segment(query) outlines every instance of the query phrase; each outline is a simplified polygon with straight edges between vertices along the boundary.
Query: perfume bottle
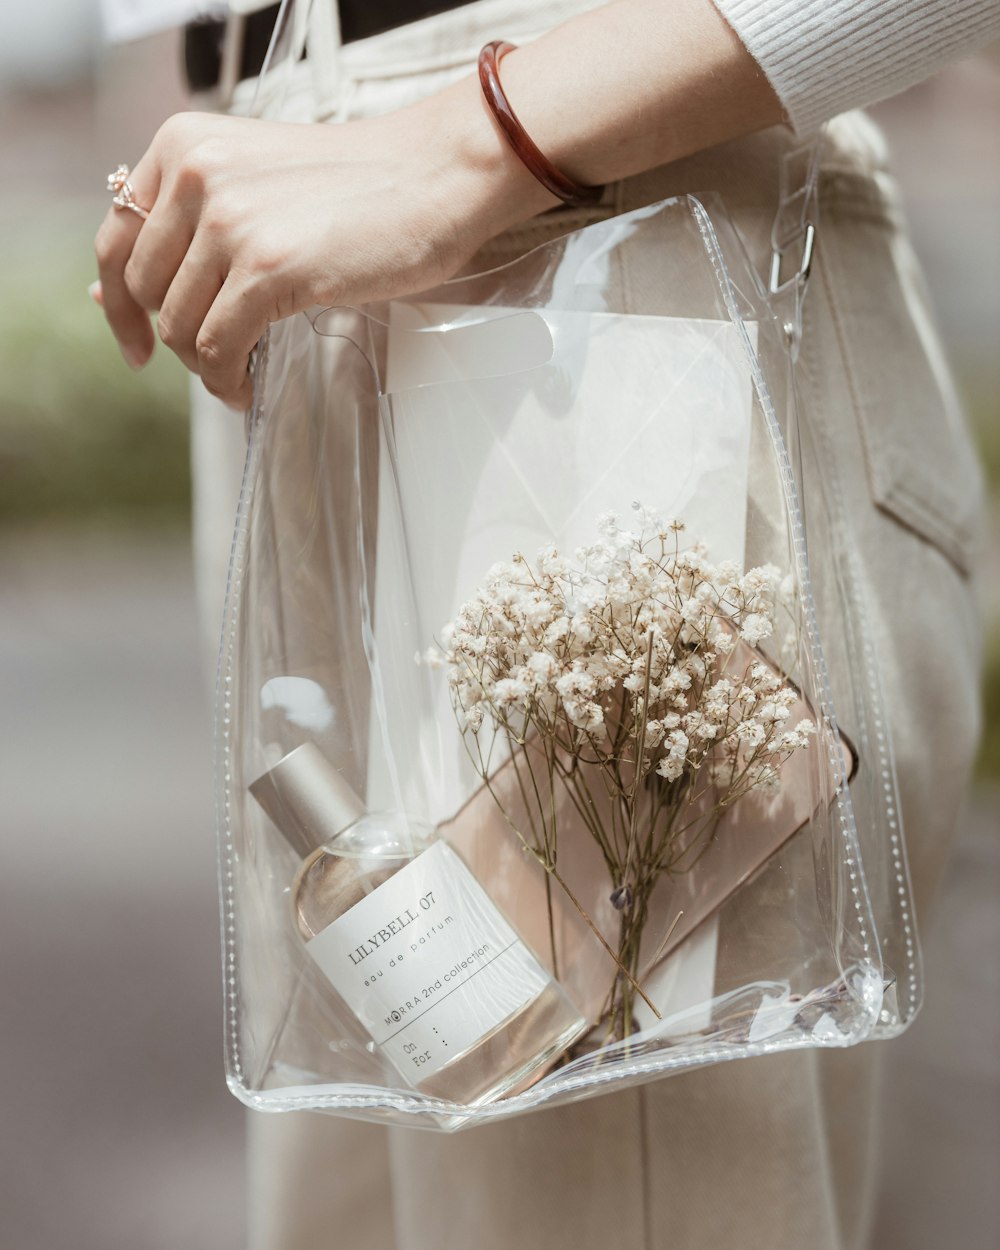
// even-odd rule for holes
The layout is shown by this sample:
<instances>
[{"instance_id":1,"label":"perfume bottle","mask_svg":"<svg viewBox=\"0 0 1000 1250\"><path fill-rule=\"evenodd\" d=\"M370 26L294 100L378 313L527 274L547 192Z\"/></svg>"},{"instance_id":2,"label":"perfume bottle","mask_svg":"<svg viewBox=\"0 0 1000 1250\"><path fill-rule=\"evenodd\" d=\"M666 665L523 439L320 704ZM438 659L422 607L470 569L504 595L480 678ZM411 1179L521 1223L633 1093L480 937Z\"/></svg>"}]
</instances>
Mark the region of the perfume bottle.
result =
<instances>
[{"instance_id":1,"label":"perfume bottle","mask_svg":"<svg viewBox=\"0 0 1000 1250\"><path fill-rule=\"evenodd\" d=\"M518 935L458 854L428 826L399 813L369 813L347 782L311 742L290 752L248 788L288 842L304 857L292 888L294 919L307 950L345 1004L371 1034L373 1049L391 1062L411 1086L431 1096L469 1105L488 1102L525 1087L543 1073L589 1026L555 980Z\"/></svg>"}]
</instances>

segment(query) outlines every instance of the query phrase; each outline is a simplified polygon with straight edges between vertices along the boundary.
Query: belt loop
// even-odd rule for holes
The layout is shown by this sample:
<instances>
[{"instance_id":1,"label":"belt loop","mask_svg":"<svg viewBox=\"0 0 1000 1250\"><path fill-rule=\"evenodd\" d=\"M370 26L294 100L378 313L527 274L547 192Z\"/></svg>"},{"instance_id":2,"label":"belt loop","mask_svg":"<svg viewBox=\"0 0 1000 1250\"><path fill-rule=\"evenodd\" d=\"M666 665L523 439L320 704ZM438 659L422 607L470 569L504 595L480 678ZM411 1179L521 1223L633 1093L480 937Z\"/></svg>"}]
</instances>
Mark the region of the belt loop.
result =
<instances>
[{"instance_id":1,"label":"belt loop","mask_svg":"<svg viewBox=\"0 0 1000 1250\"><path fill-rule=\"evenodd\" d=\"M218 96L221 107L226 110L231 106L236 86L239 79L239 70L242 59L246 28L246 14L230 9L226 22L221 52L218 85Z\"/></svg>"},{"instance_id":2,"label":"belt loop","mask_svg":"<svg viewBox=\"0 0 1000 1250\"><path fill-rule=\"evenodd\" d=\"M308 60L313 81L314 97L313 117L331 116L337 108L342 87L342 73L341 52L342 42L339 6L335 0L296 0L308 8L307 24Z\"/></svg>"}]
</instances>

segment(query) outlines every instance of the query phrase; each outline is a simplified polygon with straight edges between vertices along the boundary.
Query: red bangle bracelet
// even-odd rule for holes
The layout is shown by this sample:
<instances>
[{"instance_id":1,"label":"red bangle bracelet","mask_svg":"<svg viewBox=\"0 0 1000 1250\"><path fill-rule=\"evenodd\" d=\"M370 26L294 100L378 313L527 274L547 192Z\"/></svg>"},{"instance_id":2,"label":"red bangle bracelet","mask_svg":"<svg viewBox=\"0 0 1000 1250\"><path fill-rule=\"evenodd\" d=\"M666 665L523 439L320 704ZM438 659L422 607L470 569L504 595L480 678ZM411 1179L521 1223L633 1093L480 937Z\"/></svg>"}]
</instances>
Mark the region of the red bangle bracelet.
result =
<instances>
[{"instance_id":1,"label":"red bangle bracelet","mask_svg":"<svg viewBox=\"0 0 1000 1250\"><path fill-rule=\"evenodd\" d=\"M576 207L597 203L604 190L603 186L584 186L577 183L557 169L532 141L511 107L499 79L498 64L502 56L516 46L506 41L493 41L483 46L478 59L479 79L486 102L502 132L517 156L538 181L552 194L567 204Z\"/></svg>"}]
</instances>

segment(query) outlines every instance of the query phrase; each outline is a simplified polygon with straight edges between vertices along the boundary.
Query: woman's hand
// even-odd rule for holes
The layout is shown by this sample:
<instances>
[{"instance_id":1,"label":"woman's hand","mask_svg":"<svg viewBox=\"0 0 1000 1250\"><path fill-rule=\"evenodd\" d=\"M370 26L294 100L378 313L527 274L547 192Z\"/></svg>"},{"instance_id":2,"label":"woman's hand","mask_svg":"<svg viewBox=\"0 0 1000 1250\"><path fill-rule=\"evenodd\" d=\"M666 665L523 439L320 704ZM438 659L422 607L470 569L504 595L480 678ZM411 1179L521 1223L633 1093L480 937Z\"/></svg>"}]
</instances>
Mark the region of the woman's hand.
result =
<instances>
[{"instance_id":1,"label":"woman's hand","mask_svg":"<svg viewBox=\"0 0 1000 1250\"><path fill-rule=\"evenodd\" d=\"M111 208L96 240L103 308L125 358L135 369L146 363L155 345L150 312L159 310L158 336L213 393L235 408L249 405L248 355L270 323L313 305L349 304L413 293L447 279L494 233L555 203L499 139L471 81L392 115L334 126L268 122L198 114L179 114L165 123L130 177L136 203L150 210L148 218Z\"/></svg>"},{"instance_id":2,"label":"woman's hand","mask_svg":"<svg viewBox=\"0 0 1000 1250\"><path fill-rule=\"evenodd\" d=\"M159 309L159 337L220 397L236 407L249 404L248 355L269 323L315 304L357 303L414 293L452 276L487 238L557 203L530 175L501 137L480 96L474 75L406 109L381 117L332 126L263 122L195 114L179 115L166 123L130 177L136 203L151 210L145 222L129 211L110 210L97 239L103 306L128 363L141 368L153 350L151 311ZM609 182L782 120L781 105L755 62L709 0L618 0L574 18L502 59L502 76L507 93L528 133L563 172L584 185Z\"/></svg>"}]
</instances>

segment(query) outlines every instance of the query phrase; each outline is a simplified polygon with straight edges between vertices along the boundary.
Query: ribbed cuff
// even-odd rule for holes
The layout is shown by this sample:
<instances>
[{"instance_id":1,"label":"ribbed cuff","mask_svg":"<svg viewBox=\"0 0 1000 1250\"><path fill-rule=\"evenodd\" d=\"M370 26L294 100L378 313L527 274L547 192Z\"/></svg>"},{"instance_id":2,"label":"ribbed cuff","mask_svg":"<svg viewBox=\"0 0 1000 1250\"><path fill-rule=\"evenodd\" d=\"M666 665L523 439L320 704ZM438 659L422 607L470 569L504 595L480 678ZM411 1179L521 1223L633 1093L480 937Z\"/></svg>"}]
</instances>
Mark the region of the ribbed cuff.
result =
<instances>
[{"instance_id":1,"label":"ribbed cuff","mask_svg":"<svg viewBox=\"0 0 1000 1250\"><path fill-rule=\"evenodd\" d=\"M1000 0L713 0L717 8L763 70L782 103L795 131L804 135L840 112L880 101L933 74L944 65L1000 37Z\"/></svg>"}]
</instances>

